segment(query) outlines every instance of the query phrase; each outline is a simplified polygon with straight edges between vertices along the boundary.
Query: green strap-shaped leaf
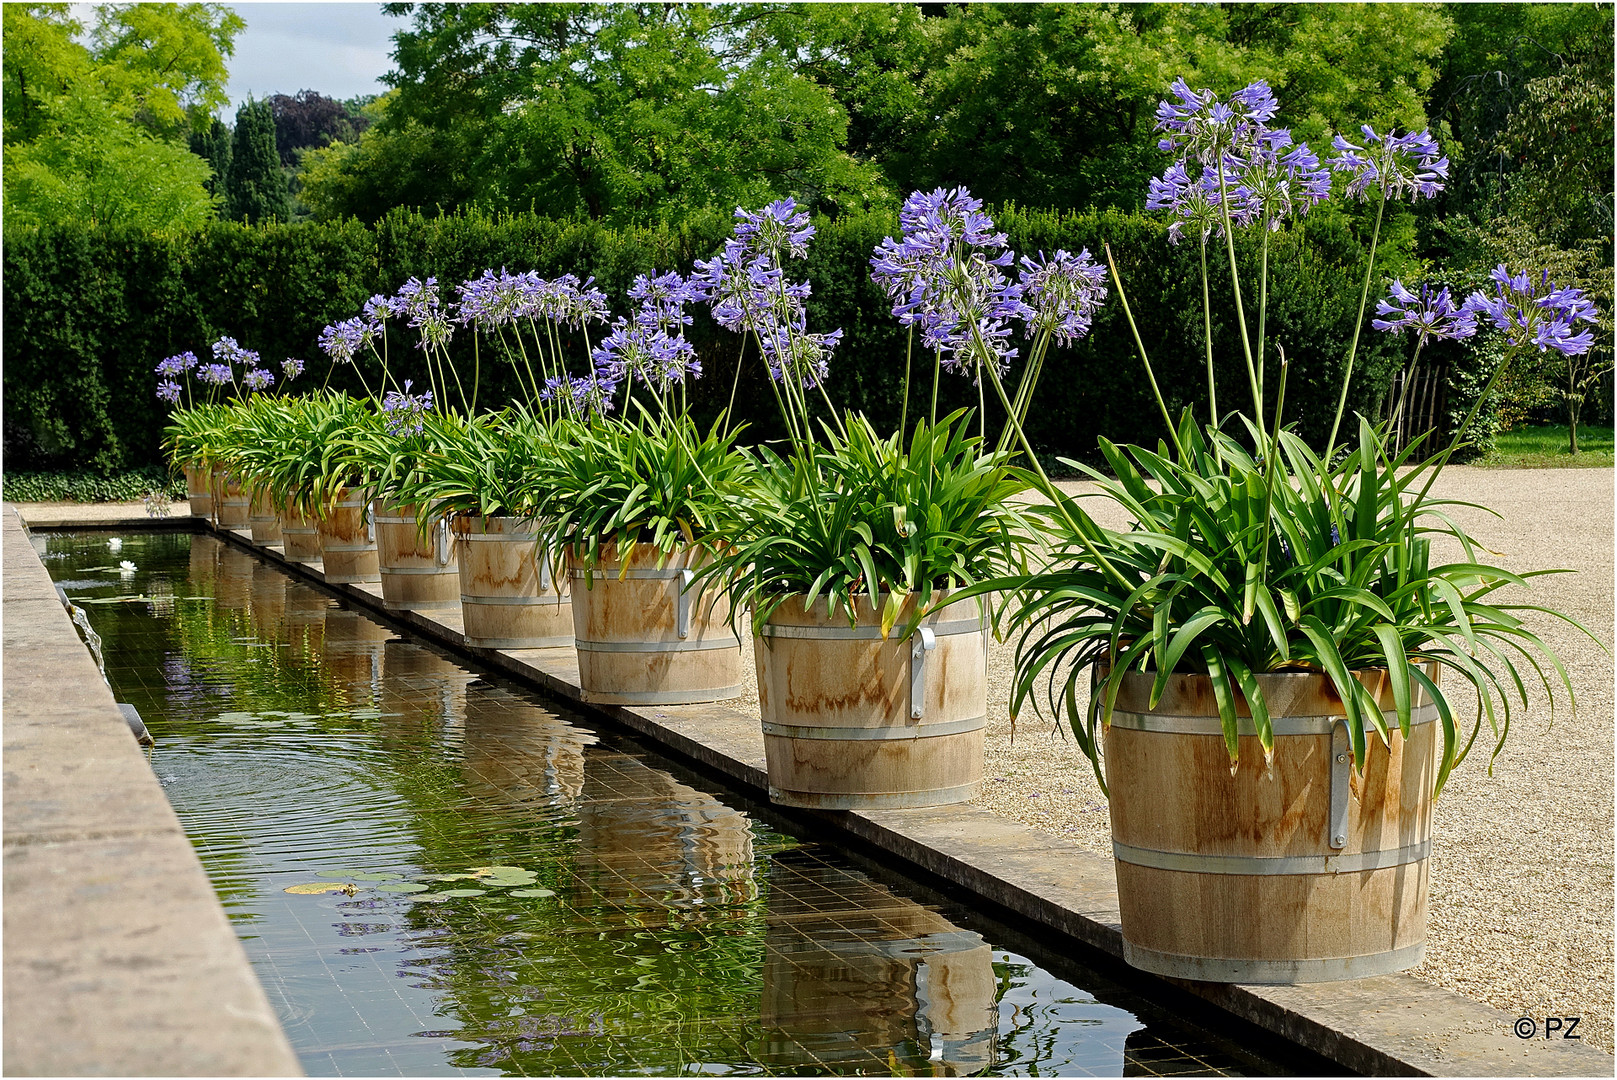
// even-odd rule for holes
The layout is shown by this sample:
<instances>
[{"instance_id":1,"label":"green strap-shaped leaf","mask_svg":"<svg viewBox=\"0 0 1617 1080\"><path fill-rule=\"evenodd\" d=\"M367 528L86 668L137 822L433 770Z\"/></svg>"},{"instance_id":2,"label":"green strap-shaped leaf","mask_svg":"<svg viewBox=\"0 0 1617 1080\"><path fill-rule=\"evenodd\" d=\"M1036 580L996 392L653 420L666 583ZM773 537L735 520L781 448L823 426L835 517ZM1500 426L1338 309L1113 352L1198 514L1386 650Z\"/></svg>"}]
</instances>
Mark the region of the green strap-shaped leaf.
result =
<instances>
[{"instance_id":1,"label":"green strap-shaped leaf","mask_svg":"<svg viewBox=\"0 0 1617 1080\"><path fill-rule=\"evenodd\" d=\"M1229 674L1225 667L1223 655L1212 644L1202 644L1201 651L1219 711L1225 744L1233 770L1238 762L1239 746L1238 716L1236 702L1229 683Z\"/></svg>"},{"instance_id":2,"label":"green strap-shaped leaf","mask_svg":"<svg viewBox=\"0 0 1617 1080\"><path fill-rule=\"evenodd\" d=\"M1373 626L1372 630L1381 646L1392 691L1400 730L1408 738L1410 725L1410 697L1408 656L1395 626L1383 623Z\"/></svg>"}]
</instances>

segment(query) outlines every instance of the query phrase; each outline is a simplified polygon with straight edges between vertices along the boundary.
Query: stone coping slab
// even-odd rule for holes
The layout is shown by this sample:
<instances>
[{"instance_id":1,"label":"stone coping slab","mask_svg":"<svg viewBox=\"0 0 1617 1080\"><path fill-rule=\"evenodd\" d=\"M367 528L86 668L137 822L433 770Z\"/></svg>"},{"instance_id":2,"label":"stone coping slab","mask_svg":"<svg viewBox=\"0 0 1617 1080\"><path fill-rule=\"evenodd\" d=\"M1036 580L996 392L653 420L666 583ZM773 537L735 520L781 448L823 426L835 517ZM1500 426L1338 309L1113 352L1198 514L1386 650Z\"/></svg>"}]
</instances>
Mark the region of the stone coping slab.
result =
<instances>
[{"instance_id":1,"label":"stone coping slab","mask_svg":"<svg viewBox=\"0 0 1617 1080\"><path fill-rule=\"evenodd\" d=\"M181 825L13 510L8 506L0 532L0 597L3 601L3 686L4 1072L8 1075L303 1076L294 1052Z\"/></svg>"},{"instance_id":2,"label":"stone coping slab","mask_svg":"<svg viewBox=\"0 0 1617 1080\"><path fill-rule=\"evenodd\" d=\"M1323 1057L1351 1072L1384 1075L1487 1076L1612 1076L1613 1057L1577 1041L1516 1038L1516 1017L1405 974L1292 986L1229 985L1166 979L1134 971L1139 985L1166 984ZM786 812L887 857L894 857L996 910L1122 961L1120 921L1112 859L978 808L963 805L912 810ZM289 563L278 546L254 546L245 532L213 529L203 518L155 519L159 527L212 532L366 609L370 614L597 714L711 771L761 801L768 801L763 744L757 717L719 704L635 707L589 703L579 686L576 654L573 649L491 650L466 646L458 610L426 612L384 610L379 585L328 585L318 565ZM151 528L152 519L83 513L64 520L29 521L31 528Z\"/></svg>"}]
</instances>

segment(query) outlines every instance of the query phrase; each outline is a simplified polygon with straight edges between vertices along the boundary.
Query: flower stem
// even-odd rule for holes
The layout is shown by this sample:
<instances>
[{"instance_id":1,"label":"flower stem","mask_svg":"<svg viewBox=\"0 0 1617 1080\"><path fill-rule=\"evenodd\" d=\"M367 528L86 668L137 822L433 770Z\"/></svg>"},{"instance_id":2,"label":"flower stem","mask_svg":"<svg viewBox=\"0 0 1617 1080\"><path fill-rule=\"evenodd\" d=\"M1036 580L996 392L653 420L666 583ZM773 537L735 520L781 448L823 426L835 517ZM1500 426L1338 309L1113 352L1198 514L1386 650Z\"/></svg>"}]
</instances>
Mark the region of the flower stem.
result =
<instances>
[{"instance_id":1,"label":"flower stem","mask_svg":"<svg viewBox=\"0 0 1617 1080\"><path fill-rule=\"evenodd\" d=\"M1387 199L1384 185L1374 227L1361 294L1361 300L1342 382L1342 389L1323 460L1328 467L1333 453L1336 438L1344 411L1366 308L1381 225Z\"/></svg>"},{"instance_id":2,"label":"flower stem","mask_svg":"<svg viewBox=\"0 0 1617 1080\"><path fill-rule=\"evenodd\" d=\"M1179 459L1186 460L1184 447L1180 440L1177 428L1167 409L1138 329L1126 297L1111 249L1108 243L1103 245L1107 255L1107 262L1127 320L1146 371L1149 382Z\"/></svg>"}]
</instances>

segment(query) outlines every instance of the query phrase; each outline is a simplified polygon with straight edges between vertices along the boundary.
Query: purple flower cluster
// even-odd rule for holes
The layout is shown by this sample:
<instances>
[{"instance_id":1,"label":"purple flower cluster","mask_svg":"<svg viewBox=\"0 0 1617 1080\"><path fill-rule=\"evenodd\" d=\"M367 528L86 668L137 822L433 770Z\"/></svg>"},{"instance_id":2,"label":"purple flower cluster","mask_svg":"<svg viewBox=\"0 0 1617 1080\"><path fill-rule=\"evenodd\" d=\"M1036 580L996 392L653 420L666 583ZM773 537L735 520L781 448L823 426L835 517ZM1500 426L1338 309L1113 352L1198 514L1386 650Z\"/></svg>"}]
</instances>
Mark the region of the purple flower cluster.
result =
<instances>
[{"instance_id":1,"label":"purple flower cluster","mask_svg":"<svg viewBox=\"0 0 1617 1080\"><path fill-rule=\"evenodd\" d=\"M1407 194L1429 199L1441 191L1449 169L1449 160L1440 154L1438 145L1428 132L1379 135L1368 125L1361 125L1366 144L1357 146L1338 134L1332 142L1338 156L1327 161L1333 169L1350 174L1347 193L1360 198L1379 191L1388 199L1400 198Z\"/></svg>"},{"instance_id":2,"label":"purple flower cluster","mask_svg":"<svg viewBox=\"0 0 1617 1080\"><path fill-rule=\"evenodd\" d=\"M234 382L233 370L228 364L214 363L200 366L197 371L197 377L199 381L214 386L220 386Z\"/></svg>"},{"instance_id":3,"label":"purple flower cluster","mask_svg":"<svg viewBox=\"0 0 1617 1080\"><path fill-rule=\"evenodd\" d=\"M158 373L176 378L196 368L199 362L195 354L189 350L161 360L154 370Z\"/></svg>"},{"instance_id":4,"label":"purple flower cluster","mask_svg":"<svg viewBox=\"0 0 1617 1080\"><path fill-rule=\"evenodd\" d=\"M318 340L318 345L336 363L353 363L356 354L364 347L372 347L382 331L381 322L366 315L358 316L325 326Z\"/></svg>"},{"instance_id":5,"label":"purple flower cluster","mask_svg":"<svg viewBox=\"0 0 1617 1080\"><path fill-rule=\"evenodd\" d=\"M157 399L174 404L178 404L181 398L181 385L172 379L166 379L158 383L156 393Z\"/></svg>"},{"instance_id":6,"label":"purple flower cluster","mask_svg":"<svg viewBox=\"0 0 1617 1080\"><path fill-rule=\"evenodd\" d=\"M1421 347L1432 340L1456 340L1473 336L1476 331L1476 315L1469 305L1456 305L1447 286L1435 292L1430 284L1423 284L1418 296L1396 279L1391 286L1390 297L1377 301L1377 318L1371 321L1372 328L1395 334L1408 330L1414 332Z\"/></svg>"},{"instance_id":7,"label":"purple flower cluster","mask_svg":"<svg viewBox=\"0 0 1617 1080\"><path fill-rule=\"evenodd\" d=\"M545 319L577 328L591 321L607 322L606 295L594 285L594 277L581 281L576 275L566 274L554 280L542 279L535 270L513 275L503 268L497 276L491 269L459 286L458 320L464 325L475 325L481 329L493 329L521 319Z\"/></svg>"},{"instance_id":8,"label":"purple flower cluster","mask_svg":"<svg viewBox=\"0 0 1617 1080\"><path fill-rule=\"evenodd\" d=\"M668 315L667 310L654 304L642 307L634 321L621 316L612 323L611 332L592 353L598 380L614 385L623 381L639 381L663 393L687 378L701 378L702 370L694 349L680 334L670 334L657 320Z\"/></svg>"},{"instance_id":9,"label":"purple flower cluster","mask_svg":"<svg viewBox=\"0 0 1617 1080\"><path fill-rule=\"evenodd\" d=\"M406 379L402 390L389 391L384 397L381 408L390 434L397 436L411 436L420 434L424 429L424 417L434 406L434 396L431 390L427 390L418 395L410 395L412 380Z\"/></svg>"},{"instance_id":10,"label":"purple flower cluster","mask_svg":"<svg viewBox=\"0 0 1617 1080\"><path fill-rule=\"evenodd\" d=\"M257 367L247 369L243 376L243 383L249 390L262 391L267 389L275 383L275 376L269 369Z\"/></svg>"},{"instance_id":11,"label":"purple flower cluster","mask_svg":"<svg viewBox=\"0 0 1617 1080\"><path fill-rule=\"evenodd\" d=\"M564 375L548 378L540 395L542 400L558 402L575 416L586 418L611 412L614 408L613 396L616 389L616 383L600 376L598 371L593 376L574 378Z\"/></svg>"},{"instance_id":12,"label":"purple flower cluster","mask_svg":"<svg viewBox=\"0 0 1617 1080\"><path fill-rule=\"evenodd\" d=\"M808 241L816 234L807 213L788 197L753 213L737 208L734 235L713 260L697 261L689 283L693 298L710 304L714 318L725 328L740 332L751 331L757 336L770 376L777 382L790 376L806 389L819 385L828 376L830 355L842 338L841 329L818 335L808 333L805 303L811 291L808 283L787 280L782 264L784 257L806 258Z\"/></svg>"},{"instance_id":13,"label":"purple flower cluster","mask_svg":"<svg viewBox=\"0 0 1617 1080\"><path fill-rule=\"evenodd\" d=\"M1594 345L1593 332L1586 328L1579 331L1577 323L1598 323L1598 311L1579 289L1558 287L1550 281L1546 270L1536 280L1528 273L1512 274L1502 263L1489 276L1496 288L1492 297L1480 290L1472 293L1465 302L1465 307L1503 332L1512 346L1537 348L1541 352L1552 349L1567 356L1584 354Z\"/></svg>"},{"instance_id":14,"label":"purple flower cluster","mask_svg":"<svg viewBox=\"0 0 1617 1080\"><path fill-rule=\"evenodd\" d=\"M1034 312L1022 301L1023 283L1011 281L1003 270L1015 261L1004 234L995 232L993 222L982 210L982 203L962 187L950 191L940 188L929 193L914 192L899 212L903 239L884 238L871 259L872 277L893 302L893 313L901 324L919 329L924 346L945 353L944 365L951 370L974 375L979 364L992 364L1002 372L1018 351L1008 345L1011 319L1030 319Z\"/></svg>"},{"instance_id":15,"label":"purple flower cluster","mask_svg":"<svg viewBox=\"0 0 1617 1080\"><path fill-rule=\"evenodd\" d=\"M390 314L407 319L407 325L419 332L418 347L424 350L434 345L441 346L447 344L453 333L453 323L447 310L442 306L436 277L428 277L425 282L413 276L402 286L391 300L384 302ZM378 307L378 297L373 297L367 306L367 316Z\"/></svg>"},{"instance_id":16,"label":"purple flower cluster","mask_svg":"<svg viewBox=\"0 0 1617 1080\"><path fill-rule=\"evenodd\" d=\"M1151 179L1146 208L1170 211L1177 219L1169 228L1170 241L1178 244L1187 226L1203 240L1222 231L1226 210L1231 225L1243 227L1258 223L1276 230L1287 217L1306 215L1309 208L1329 197L1332 176L1306 144L1294 144L1290 130L1266 126L1279 110L1270 88L1261 80L1232 95L1229 102L1222 102L1209 90L1191 91L1181 78L1170 89L1178 100L1159 103L1156 128L1167 133L1158 147L1181 155L1161 177ZM1188 163L1193 159L1202 167L1193 177Z\"/></svg>"},{"instance_id":17,"label":"purple flower cluster","mask_svg":"<svg viewBox=\"0 0 1617 1080\"><path fill-rule=\"evenodd\" d=\"M261 361L258 352L242 348L233 338L226 336L215 341L211 347L216 362L229 366L240 362L245 368L256 368Z\"/></svg>"},{"instance_id":18,"label":"purple flower cluster","mask_svg":"<svg viewBox=\"0 0 1617 1080\"><path fill-rule=\"evenodd\" d=\"M282 367L286 380L290 381L300 376L303 372L305 368L305 364L303 360L289 357L283 360Z\"/></svg>"},{"instance_id":19,"label":"purple flower cluster","mask_svg":"<svg viewBox=\"0 0 1617 1080\"><path fill-rule=\"evenodd\" d=\"M1048 260L1041 250L1035 258L1021 257L1019 278L1026 315L1026 335L1031 338L1042 332L1050 332L1062 346L1067 346L1090 332L1093 314L1107 297L1104 267L1094 262L1086 248L1076 256L1059 248Z\"/></svg>"},{"instance_id":20,"label":"purple flower cluster","mask_svg":"<svg viewBox=\"0 0 1617 1080\"><path fill-rule=\"evenodd\" d=\"M1423 285L1418 296L1395 280L1389 298L1378 301L1377 314L1384 317L1372 321L1373 328L1392 333L1413 330L1422 345L1433 339L1460 339L1474 335L1482 318L1506 336L1508 344L1515 348L1535 348L1542 352L1554 350L1568 356L1586 353L1595 343L1591 329L1578 327L1578 323L1598 324L1599 312L1579 289L1557 287L1544 271L1536 279L1527 272L1512 274L1503 263L1490 272L1495 292L1474 291L1462 304L1456 306L1447 287L1433 293L1431 285Z\"/></svg>"},{"instance_id":21,"label":"purple flower cluster","mask_svg":"<svg viewBox=\"0 0 1617 1080\"><path fill-rule=\"evenodd\" d=\"M1161 101L1157 108L1155 129L1166 134L1158 143L1160 149L1210 166L1224 160L1228 155L1245 156L1257 149L1269 132L1266 124L1278 113L1278 104L1266 82L1260 80L1231 95L1228 102L1221 102L1211 90L1192 90L1181 77L1170 86L1170 92L1177 101Z\"/></svg>"}]
</instances>

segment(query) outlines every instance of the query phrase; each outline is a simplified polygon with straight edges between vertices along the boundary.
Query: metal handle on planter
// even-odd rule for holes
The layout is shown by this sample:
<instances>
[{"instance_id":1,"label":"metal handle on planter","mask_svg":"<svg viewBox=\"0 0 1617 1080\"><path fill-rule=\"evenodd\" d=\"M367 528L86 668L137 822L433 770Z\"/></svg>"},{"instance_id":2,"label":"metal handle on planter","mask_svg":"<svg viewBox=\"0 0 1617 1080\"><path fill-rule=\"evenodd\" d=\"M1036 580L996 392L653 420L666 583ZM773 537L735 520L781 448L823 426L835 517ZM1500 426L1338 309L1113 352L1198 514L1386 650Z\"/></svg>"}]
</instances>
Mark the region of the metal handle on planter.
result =
<instances>
[{"instance_id":1,"label":"metal handle on planter","mask_svg":"<svg viewBox=\"0 0 1617 1080\"><path fill-rule=\"evenodd\" d=\"M376 527L374 511L374 504L367 502L365 509L365 521L367 533L367 543L374 543L376 539Z\"/></svg>"},{"instance_id":2,"label":"metal handle on planter","mask_svg":"<svg viewBox=\"0 0 1617 1080\"><path fill-rule=\"evenodd\" d=\"M676 632L679 639L688 639L690 630L690 612L691 598L689 589L694 577L694 572L689 569L681 569L675 578L679 585L676 613Z\"/></svg>"},{"instance_id":3,"label":"metal handle on planter","mask_svg":"<svg viewBox=\"0 0 1617 1080\"><path fill-rule=\"evenodd\" d=\"M1330 773L1330 810L1328 843L1333 850L1346 847L1351 786L1352 754L1346 717L1332 725Z\"/></svg>"},{"instance_id":4,"label":"metal handle on planter","mask_svg":"<svg viewBox=\"0 0 1617 1080\"><path fill-rule=\"evenodd\" d=\"M912 637L911 662L911 719L920 719L924 717L925 699L925 655L936 648L936 635L932 629L920 626Z\"/></svg>"},{"instance_id":5,"label":"metal handle on planter","mask_svg":"<svg viewBox=\"0 0 1617 1080\"><path fill-rule=\"evenodd\" d=\"M541 593L549 591L552 585L551 551L548 545L548 537L541 535L536 541L538 562L539 580L538 588Z\"/></svg>"},{"instance_id":6,"label":"metal handle on planter","mask_svg":"<svg viewBox=\"0 0 1617 1080\"><path fill-rule=\"evenodd\" d=\"M447 566L452 554L451 542L447 516L441 516L438 521L437 534L435 538L436 552L436 562L439 567Z\"/></svg>"}]
</instances>

